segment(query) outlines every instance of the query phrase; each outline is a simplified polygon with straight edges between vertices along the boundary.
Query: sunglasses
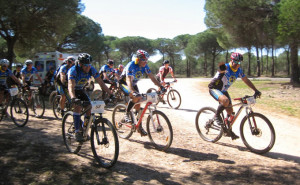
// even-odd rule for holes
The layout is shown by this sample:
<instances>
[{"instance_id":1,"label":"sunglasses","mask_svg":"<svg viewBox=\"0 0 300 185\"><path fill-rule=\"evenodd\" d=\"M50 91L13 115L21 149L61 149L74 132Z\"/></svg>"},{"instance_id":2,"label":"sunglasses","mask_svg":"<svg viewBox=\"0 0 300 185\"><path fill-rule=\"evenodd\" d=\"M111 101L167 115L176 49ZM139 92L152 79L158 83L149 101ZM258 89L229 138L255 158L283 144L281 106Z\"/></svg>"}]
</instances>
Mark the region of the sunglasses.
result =
<instances>
[{"instance_id":1,"label":"sunglasses","mask_svg":"<svg viewBox=\"0 0 300 185\"><path fill-rule=\"evenodd\" d=\"M149 59L143 58L141 59L140 60L140 61L145 62Z\"/></svg>"},{"instance_id":2,"label":"sunglasses","mask_svg":"<svg viewBox=\"0 0 300 185\"><path fill-rule=\"evenodd\" d=\"M89 64L83 64L83 66L88 67L91 65Z\"/></svg>"},{"instance_id":3,"label":"sunglasses","mask_svg":"<svg viewBox=\"0 0 300 185\"><path fill-rule=\"evenodd\" d=\"M237 61L233 60L233 61L235 64L239 64L240 66L241 62L242 61Z\"/></svg>"}]
</instances>

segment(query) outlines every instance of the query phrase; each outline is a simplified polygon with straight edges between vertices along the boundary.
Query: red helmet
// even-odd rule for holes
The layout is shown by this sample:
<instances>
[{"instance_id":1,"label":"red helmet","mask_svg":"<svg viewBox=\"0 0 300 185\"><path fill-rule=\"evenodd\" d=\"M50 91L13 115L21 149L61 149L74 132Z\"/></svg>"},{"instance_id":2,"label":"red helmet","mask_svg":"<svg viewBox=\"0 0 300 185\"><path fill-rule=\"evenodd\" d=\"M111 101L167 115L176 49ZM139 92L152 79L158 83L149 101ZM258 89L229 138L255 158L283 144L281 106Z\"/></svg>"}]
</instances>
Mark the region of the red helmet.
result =
<instances>
[{"instance_id":1,"label":"red helmet","mask_svg":"<svg viewBox=\"0 0 300 185\"><path fill-rule=\"evenodd\" d=\"M149 57L149 55L146 51L142 50L138 50L136 53L137 58L142 59L148 59Z\"/></svg>"},{"instance_id":2,"label":"red helmet","mask_svg":"<svg viewBox=\"0 0 300 185\"><path fill-rule=\"evenodd\" d=\"M124 68L122 64L121 63L118 67L118 69L123 69Z\"/></svg>"},{"instance_id":3,"label":"red helmet","mask_svg":"<svg viewBox=\"0 0 300 185\"><path fill-rule=\"evenodd\" d=\"M231 54L231 59L235 61L243 61L243 55L239 53L235 52Z\"/></svg>"}]
</instances>

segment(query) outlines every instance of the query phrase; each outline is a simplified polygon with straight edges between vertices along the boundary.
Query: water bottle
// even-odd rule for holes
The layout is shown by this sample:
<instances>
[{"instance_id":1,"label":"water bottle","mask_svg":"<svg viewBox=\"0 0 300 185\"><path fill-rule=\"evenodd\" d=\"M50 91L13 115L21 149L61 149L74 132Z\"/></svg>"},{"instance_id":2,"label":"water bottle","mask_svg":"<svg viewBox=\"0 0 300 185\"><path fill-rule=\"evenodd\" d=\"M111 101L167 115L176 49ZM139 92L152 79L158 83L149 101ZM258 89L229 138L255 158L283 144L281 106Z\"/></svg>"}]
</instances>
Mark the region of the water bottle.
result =
<instances>
[{"instance_id":1,"label":"water bottle","mask_svg":"<svg viewBox=\"0 0 300 185\"><path fill-rule=\"evenodd\" d=\"M235 116L235 112L232 112L232 113L228 119L229 122L232 122Z\"/></svg>"}]
</instances>

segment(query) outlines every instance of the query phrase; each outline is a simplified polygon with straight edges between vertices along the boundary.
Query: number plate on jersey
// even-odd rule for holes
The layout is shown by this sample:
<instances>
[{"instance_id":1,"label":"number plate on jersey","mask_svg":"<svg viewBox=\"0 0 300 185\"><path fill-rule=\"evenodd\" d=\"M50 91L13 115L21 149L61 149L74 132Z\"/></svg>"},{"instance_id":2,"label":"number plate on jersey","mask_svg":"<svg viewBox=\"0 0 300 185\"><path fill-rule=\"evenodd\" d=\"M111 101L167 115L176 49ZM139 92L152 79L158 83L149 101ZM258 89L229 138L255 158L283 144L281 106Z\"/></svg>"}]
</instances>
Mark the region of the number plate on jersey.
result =
<instances>
[{"instance_id":1,"label":"number plate on jersey","mask_svg":"<svg viewBox=\"0 0 300 185\"><path fill-rule=\"evenodd\" d=\"M18 93L18 88L11 88L10 87L9 92L11 96L16 96Z\"/></svg>"},{"instance_id":2,"label":"number plate on jersey","mask_svg":"<svg viewBox=\"0 0 300 185\"><path fill-rule=\"evenodd\" d=\"M91 111L93 113L102 113L104 112L105 102L103 101L91 101L92 108Z\"/></svg>"},{"instance_id":3,"label":"number plate on jersey","mask_svg":"<svg viewBox=\"0 0 300 185\"><path fill-rule=\"evenodd\" d=\"M156 103L158 99L158 96L156 92L151 92L153 93L147 93L147 102L149 102Z\"/></svg>"}]
</instances>

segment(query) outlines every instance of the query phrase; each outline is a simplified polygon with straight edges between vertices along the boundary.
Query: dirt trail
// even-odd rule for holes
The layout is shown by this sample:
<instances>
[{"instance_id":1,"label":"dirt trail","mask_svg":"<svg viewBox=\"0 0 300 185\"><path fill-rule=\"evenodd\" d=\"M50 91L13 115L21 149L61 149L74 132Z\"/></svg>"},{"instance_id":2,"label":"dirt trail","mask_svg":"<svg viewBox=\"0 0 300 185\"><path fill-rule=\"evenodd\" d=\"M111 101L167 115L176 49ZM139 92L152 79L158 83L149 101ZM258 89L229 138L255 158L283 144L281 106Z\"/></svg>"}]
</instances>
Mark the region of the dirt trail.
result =
<instances>
[{"instance_id":1,"label":"dirt trail","mask_svg":"<svg viewBox=\"0 0 300 185\"><path fill-rule=\"evenodd\" d=\"M174 138L171 148L166 152L157 151L150 145L148 137L141 137L136 133L128 140L120 139L120 150L119 159L115 166L109 170L101 168L94 162L89 143L80 151L79 155L69 154L63 143L61 133L61 122L54 119L50 109L46 111L46 117L42 119L30 118L30 122L23 128L16 128L10 120L5 120L0 123L0 184L196 184L300 184L300 148L298 142L300 138L300 131L299 120L270 113L264 110L253 109L266 115L274 125L276 132L276 142L274 147L268 154L259 155L249 152L240 139L235 141L223 137L218 143L214 144L203 141L199 136L195 128L195 117L198 110L205 106L217 106L216 102L204 91L199 89L197 85L200 79L179 79L178 83L173 87L181 93L183 102L179 110L170 109L167 105L159 105L158 109L164 112L170 120L173 126ZM145 92L148 88L152 86L150 80L139 82L141 92ZM111 113L109 109L104 116L111 120ZM238 123L234 128L237 134Z\"/></svg>"}]
</instances>

